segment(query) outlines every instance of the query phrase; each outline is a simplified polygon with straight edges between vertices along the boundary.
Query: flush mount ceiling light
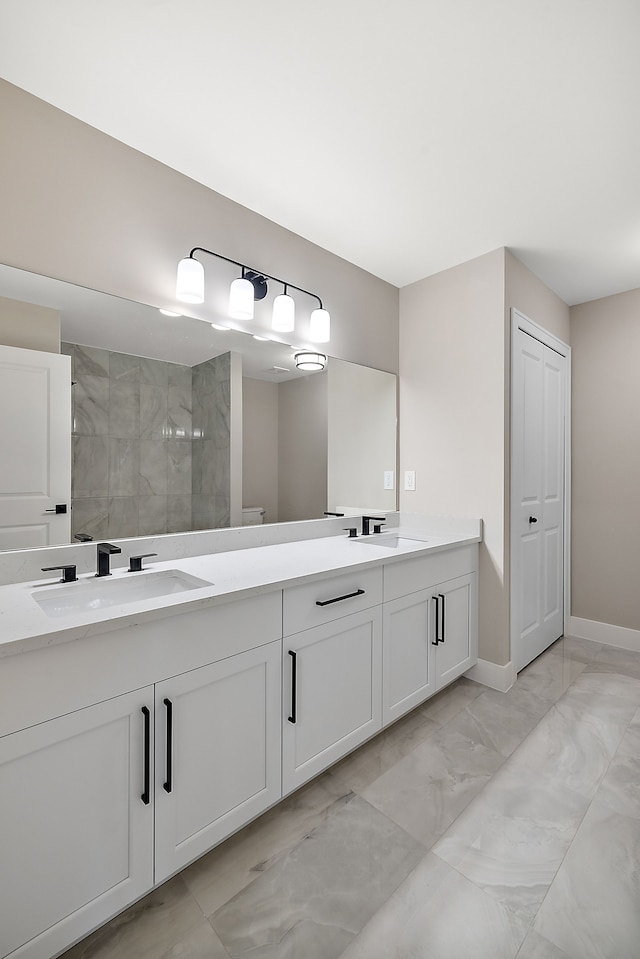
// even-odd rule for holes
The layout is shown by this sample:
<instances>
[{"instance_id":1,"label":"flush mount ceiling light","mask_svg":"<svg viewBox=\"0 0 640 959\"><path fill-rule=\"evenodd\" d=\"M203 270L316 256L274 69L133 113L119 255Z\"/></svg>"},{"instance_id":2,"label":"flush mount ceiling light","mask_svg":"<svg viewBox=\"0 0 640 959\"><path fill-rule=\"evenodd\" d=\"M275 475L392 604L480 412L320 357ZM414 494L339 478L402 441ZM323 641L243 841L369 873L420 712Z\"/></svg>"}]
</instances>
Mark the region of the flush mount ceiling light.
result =
<instances>
[{"instance_id":1,"label":"flush mount ceiling light","mask_svg":"<svg viewBox=\"0 0 640 959\"><path fill-rule=\"evenodd\" d=\"M232 318L243 321L253 319L255 301L264 299L268 290L267 280L283 285L283 293L276 296L273 304L272 329L279 332L293 332L295 324L295 302L287 292L289 287L318 301L319 306L311 312L309 324L309 339L313 342L330 342L330 314L324 307L319 296L285 281L249 267L215 252L197 246L178 263L176 289L176 298L186 303L199 304L204 302L204 266L194 256L197 252L208 254L240 268L241 276L231 282L229 299L229 314Z\"/></svg>"},{"instance_id":2,"label":"flush mount ceiling light","mask_svg":"<svg viewBox=\"0 0 640 959\"><path fill-rule=\"evenodd\" d=\"M295 354L294 357L297 369L304 371L320 371L324 369L327 362L327 356L321 353L309 351L302 351Z\"/></svg>"}]
</instances>

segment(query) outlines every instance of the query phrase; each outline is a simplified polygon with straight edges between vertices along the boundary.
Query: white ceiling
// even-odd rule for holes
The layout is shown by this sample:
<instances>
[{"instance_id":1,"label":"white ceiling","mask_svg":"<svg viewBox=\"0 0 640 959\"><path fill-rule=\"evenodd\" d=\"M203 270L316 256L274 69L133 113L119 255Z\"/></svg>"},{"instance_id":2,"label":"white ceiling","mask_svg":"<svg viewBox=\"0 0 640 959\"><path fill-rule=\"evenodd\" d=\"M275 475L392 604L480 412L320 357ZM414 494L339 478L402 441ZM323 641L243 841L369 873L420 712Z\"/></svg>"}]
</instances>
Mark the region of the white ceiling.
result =
<instances>
[{"instance_id":1,"label":"white ceiling","mask_svg":"<svg viewBox=\"0 0 640 959\"><path fill-rule=\"evenodd\" d=\"M505 244L570 305L640 286L640 56L640 1L631 0L233 0L2 0L0 7L0 74L7 80L400 287Z\"/></svg>"}]
</instances>

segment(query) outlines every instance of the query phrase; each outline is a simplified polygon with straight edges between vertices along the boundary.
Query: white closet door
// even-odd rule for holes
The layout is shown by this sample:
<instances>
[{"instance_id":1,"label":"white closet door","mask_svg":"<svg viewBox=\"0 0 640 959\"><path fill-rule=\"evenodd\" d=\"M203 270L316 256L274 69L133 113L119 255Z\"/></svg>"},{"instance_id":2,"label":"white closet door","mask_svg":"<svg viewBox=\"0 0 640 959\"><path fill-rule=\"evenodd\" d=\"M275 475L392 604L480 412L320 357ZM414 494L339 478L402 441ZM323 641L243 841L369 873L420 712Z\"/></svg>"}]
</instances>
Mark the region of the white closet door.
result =
<instances>
[{"instance_id":1,"label":"white closet door","mask_svg":"<svg viewBox=\"0 0 640 959\"><path fill-rule=\"evenodd\" d=\"M0 550L64 544L70 542L71 479L71 379L70 356L12 347L0 346L0 525ZM66 506L66 512L55 513L57 505Z\"/></svg>"},{"instance_id":2,"label":"white closet door","mask_svg":"<svg viewBox=\"0 0 640 959\"><path fill-rule=\"evenodd\" d=\"M512 437L512 493L515 507L512 513L515 528L512 543L517 553L513 567L513 595L518 623L513 640L512 659L517 671L522 668L562 635L564 615L564 528L565 358L521 329L515 329L512 399L513 432Z\"/></svg>"}]
</instances>

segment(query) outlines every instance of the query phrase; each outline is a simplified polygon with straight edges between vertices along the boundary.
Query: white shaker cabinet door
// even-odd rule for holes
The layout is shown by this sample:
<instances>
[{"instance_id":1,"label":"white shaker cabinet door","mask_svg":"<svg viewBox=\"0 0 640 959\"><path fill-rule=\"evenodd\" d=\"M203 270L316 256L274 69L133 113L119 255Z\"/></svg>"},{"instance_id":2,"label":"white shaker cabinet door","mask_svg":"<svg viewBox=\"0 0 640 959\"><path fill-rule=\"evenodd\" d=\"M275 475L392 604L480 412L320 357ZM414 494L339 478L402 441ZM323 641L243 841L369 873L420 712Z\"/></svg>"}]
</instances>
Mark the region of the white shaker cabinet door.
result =
<instances>
[{"instance_id":1,"label":"white shaker cabinet door","mask_svg":"<svg viewBox=\"0 0 640 959\"><path fill-rule=\"evenodd\" d=\"M433 632L433 621L434 613L432 591L424 589L384 604L383 623L383 725L392 722L436 692L435 667L435 650Z\"/></svg>"},{"instance_id":2,"label":"white shaker cabinet door","mask_svg":"<svg viewBox=\"0 0 640 959\"><path fill-rule=\"evenodd\" d=\"M440 690L462 674L477 662L477 612L476 573L471 573L439 585L432 590L432 594L437 602L434 629L438 643L436 647L436 689Z\"/></svg>"},{"instance_id":3,"label":"white shaker cabinet door","mask_svg":"<svg viewBox=\"0 0 640 959\"><path fill-rule=\"evenodd\" d=\"M381 609L379 605L287 637L283 647L283 794L289 793L366 740L381 728L381 660L382 648Z\"/></svg>"},{"instance_id":4,"label":"white shaker cabinet door","mask_svg":"<svg viewBox=\"0 0 640 959\"><path fill-rule=\"evenodd\" d=\"M147 688L112 699L0 738L0 956L27 959L49 959L151 889L153 882L153 805L151 796L153 733L153 689Z\"/></svg>"},{"instance_id":5,"label":"white shaker cabinet door","mask_svg":"<svg viewBox=\"0 0 640 959\"><path fill-rule=\"evenodd\" d=\"M160 882L202 854L280 799L280 642L273 642L159 683L156 687L156 882Z\"/></svg>"}]
</instances>

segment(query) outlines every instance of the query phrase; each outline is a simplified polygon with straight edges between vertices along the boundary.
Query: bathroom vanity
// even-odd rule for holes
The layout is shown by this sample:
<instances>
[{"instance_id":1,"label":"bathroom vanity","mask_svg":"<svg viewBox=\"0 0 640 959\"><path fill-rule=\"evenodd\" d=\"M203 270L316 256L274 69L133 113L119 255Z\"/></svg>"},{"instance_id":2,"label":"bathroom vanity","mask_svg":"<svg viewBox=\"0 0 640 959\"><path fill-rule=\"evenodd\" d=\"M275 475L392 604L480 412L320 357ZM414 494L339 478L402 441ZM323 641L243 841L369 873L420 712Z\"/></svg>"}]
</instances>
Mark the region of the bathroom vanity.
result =
<instances>
[{"instance_id":1,"label":"bathroom vanity","mask_svg":"<svg viewBox=\"0 0 640 959\"><path fill-rule=\"evenodd\" d=\"M473 666L477 660L478 520L417 528L399 528L353 540L342 534L155 562L138 574L119 568L101 583L88 572L69 585L40 580L0 587L2 638L0 642L0 846L4 880L0 908L0 957L51 959ZM170 581L174 592L161 592Z\"/></svg>"}]
</instances>

